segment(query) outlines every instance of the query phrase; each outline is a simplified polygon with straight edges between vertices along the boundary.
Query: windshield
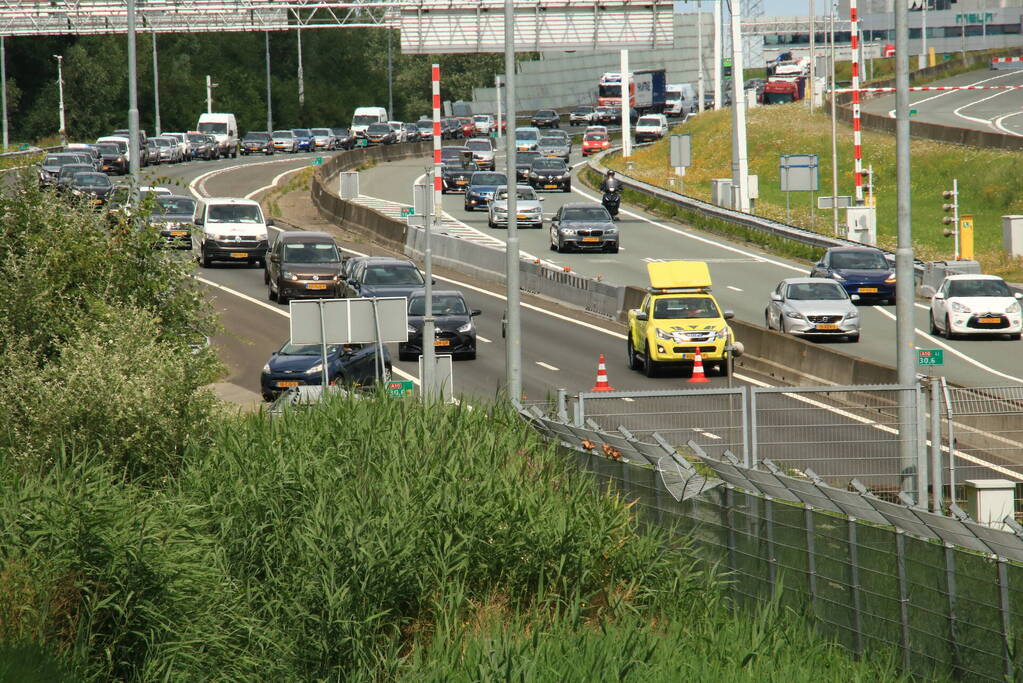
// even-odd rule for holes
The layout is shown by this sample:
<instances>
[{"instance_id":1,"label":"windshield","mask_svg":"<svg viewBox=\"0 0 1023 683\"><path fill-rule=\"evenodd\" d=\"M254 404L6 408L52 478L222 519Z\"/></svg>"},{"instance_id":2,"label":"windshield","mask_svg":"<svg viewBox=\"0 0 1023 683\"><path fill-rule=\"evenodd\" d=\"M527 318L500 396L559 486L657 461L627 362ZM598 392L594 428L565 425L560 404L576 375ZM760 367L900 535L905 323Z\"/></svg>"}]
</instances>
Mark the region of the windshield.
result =
<instances>
[{"instance_id":1,"label":"windshield","mask_svg":"<svg viewBox=\"0 0 1023 683\"><path fill-rule=\"evenodd\" d=\"M1013 297L1012 292L1004 281L1000 280L978 279L974 280L954 280L950 282L948 297Z\"/></svg>"},{"instance_id":2,"label":"windshield","mask_svg":"<svg viewBox=\"0 0 1023 683\"><path fill-rule=\"evenodd\" d=\"M375 134L385 134L390 132L392 130L388 124L374 124L367 127L367 132Z\"/></svg>"},{"instance_id":3,"label":"windshield","mask_svg":"<svg viewBox=\"0 0 1023 683\"><path fill-rule=\"evenodd\" d=\"M409 265L380 265L367 267L364 279L364 284L385 285L420 285L424 283L422 275L416 267Z\"/></svg>"},{"instance_id":4,"label":"windshield","mask_svg":"<svg viewBox=\"0 0 1023 683\"><path fill-rule=\"evenodd\" d=\"M578 107L572 112L578 114L588 114L593 112L595 110L591 107Z\"/></svg>"},{"instance_id":5,"label":"windshield","mask_svg":"<svg viewBox=\"0 0 1023 683\"><path fill-rule=\"evenodd\" d=\"M534 130L518 130L515 134L516 140L523 140L534 141L539 139L539 133Z\"/></svg>"},{"instance_id":6,"label":"windshield","mask_svg":"<svg viewBox=\"0 0 1023 683\"><path fill-rule=\"evenodd\" d=\"M207 140L205 135L197 134L191 134L187 136L190 143L199 144L206 144Z\"/></svg>"},{"instance_id":7,"label":"windshield","mask_svg":"<svg viewBox=\"0 0 1023 683\"><path fill-rule=\"evenodd\" d=\"M308 345L297 345L289 342L280 349L279 353L283 355L314 356L319 358L322 354L322 346L318 344ZM341 350L342 345L336 344L327 344L327 355L335 355Z\"/></svg>"},{"instance_id":8,"label":"windshield","mask_svg":"<svg viewBox=\"0 0 1023 683\"><path fill-rule=\"evenodd\" d=\"M44 158L43 166L61 166L65 164L72 163L76 160L71 157L56 155L50 155Z\"/></svg>"},{"instance_id":9,"label":"windshield","mask_svg":"<svg viewBox=\"0 0 1023 683\"><path fill-rule=\"evenodd\" d=\"M432 313L436 316L467 315L468 313L464 302L460 296L439 294L433 296L433 309ZM411 299L409 305L408 314L414 316L421 316L425 315L425 297L420 296Z\"/></svg>"},{"instance_id":10,"label":"windshield","mask_svg":"<svg viewBox=\"0 0 1023 683\"><path fill-rule=\"evenodd\" d=\"M656 127L660 125L660 120L655 117L641 117L636 124L639 126L652 126Z\"/></svg>"},{"instance_id":11,"label":"windshield","mask_svg":"<svg viewBox=\"0 0 1023 683\"><path fill-rule=\"evenodd\" d=\"M475 173L471 179L471 184L476 185L497 185L508 182L504 173Z\"/></svg>"},{"instance_id":12,"label":"windshield","mask_svg":"<svg viewBox=\"0 0 1023 683\"><path fill-rule=\"evenodd\" d=\"M821 282L817 283L809 283L793 284L788 286L787 295L790 300L842 300L848 298L844 288L833 282Z\"/></svg>"},{"instance_id":13,"label":"windshield","mask_svg":"<svg viewBox=\"0 0 1023 683\"><path fill-rule=\"evenodd\" d=\"M353 125L367 125L379 122L379 117L372 115L361 115L353 117Z\"/></svg>"},{"instance_id":14,"label":"windshield","mask_svg":"<svg viewBox=\"0 0 1023 683\"><path fill-rule=\"evenodd\" d=\"M550 136L544 136L539 142L539 146L549 146L560 147L566 144L564 140L556 137Z\"/></svg>"},{"instance_id":15,"label":"windshield","mask_svg":"<svg viewBox=\"0 0 1023 683\"><path fill-rule=\"evenodd\" d=\"M465 142L465 147L472 150L487 151L493 151L490 142L486 140L469 140Z\"/></svg>"},{"instance_id":16,"label":"windshield","mask_svg":"<svg viewBox=\"0 0 1023 683\"><path fill-rule=\"evenodd\" d=\"M348 129L344 128L333 128L332 131L335 136L347 136L349 133Z\"/></svg>"},{"instance_id":17,"label":"windshield","mask_svg":"<svg viewBox=\"0 0 1023 683\"><path fill-rule=\"evenodd\" d=\"M831 255L831 267L838 269L865 269L869 270L886 269L890 269L888 262L881 253L872 251L851 251L847 252L836 252Z\"/></svg>"},{"instance_id":18,"label":"windshield","mask_svg":"<svg viewBox=\"0 0 1023 683\"><path fill-rule=\"evenodd\" d=\"M464 147L445 147L441 149L442 160L458 159L461 158L461 154L468 149Z\"/></svg>"},{"instance_id":19,"label":"windshield","mask_svg":"<svg viewBox=\"0 0 1023 683\"><path fill-rule=\"evenodd\" d=\"M66 164L61 167L60 174L61 178L69 176L72 177L77 173L86 172L90 172L95 169L90 165L81 164L76 162L72 164Z\"/></svg>"},{"instance_id":20,"label":"windshield","mask_svg":"<svg viewBox=\"0 0 1023 683\"><path fill-rule=\"evenodd\" d=\"M76 186L83 187L96 187L105 188L113 186L110 180L105 174L88 172L78 173L74 176L73 182Z\"/></svg>"},{"instance_id":21,"label":"windshield","mask_svg":"<svg viewBox=\"0 0 1023 683\"><path fill-rule=\"evenodd\" d=\"M416 122L415 126L422 130L428 129L432 129L433 125L433 121L424 120Z\"/></svg>"},{"instance_id":22,"label":"windshield","mask_svg":"<svg viewBox=\"0 0 1023 683\"><path fill-rule=\"evenodd\" d=\"M313 264L326 263L336 263L341 260L335 245L329 242L292 242L284 245L284 261L288 263L309 263Z\"/></svg>"},{"instance_id":23,"label":"windshield","mask_svg":"<svg viewBox=\"0 0 1023 683\"><path fill-rule=\"evenodd\" d=\"M300 137L309 137L312 135L308 129L294 129L293 131L295 136Z\"/></svg>"},{"instance_id":24,"label":"windshield","mask_svg":"<svg viewBox=\"0 0 1023 683\"><path fill-rule=\"evenodd\" d=\"M603 134L597 133L591 133L584 136L584 141L607 141L607 136Z\"/></svg>"},{"instance_id":25,"label":"windshield","mask_svg":"<svg viewBox=\"0 0 1023 683\"><path fill-rule=\"evenodd\" d=\"M205 133L216 134L227 134L228 131L226 123L207 122L199 123L198 130Z\"/></svg>"},{"instance_id":26,"label":"windshield","mask_svg":"<svg viewBox=\"0 0 1023 683\"><path fill-rule=\"evenodd\" d=\"M474 123L490 123L490 117L485 115L478 115L473 117Z\"/></svg>"},{"instance_id":27,"label":"windshield","mask_svg":"<svg viewBox=\"0 0 1023 683\"><path fill-rule=\"evenodd\" d=\"M620 97L621 93L621 84L615 84L611 85L598 85L598 96L602 98L611 97Z\"/></svg>"},{"instance_id":28,"label":"windshield","mask_svg":"<svg viewBox=\"0 0 1023 683\"><path fill-rule=\"evenodd\" d=\"M122 153L122 147L114 143L101 143L97 145L97 146L101 154L106 155L118 155Z\"/></svg>"},{"instance_id":29,"label":"windshield","mask_svg":"<svg viewBox=\"0 0 1023 683\"><path fill-rule=\"evenodd\" d=\"M244 139L246 140L265 141L269 138L268 134L261 132L250 132L245 135Z\"/></svg>"},{"instance_id":30,"label":"windshield","mask_svg":"<svg viewBox=\"0 0 1023 683\"><path fill-rule=\"evenodd\" d=\"M532 167L537 170L557 170L566 171L567 168L563 160L558 159L537 159L533 162Z\"/></svg>"},{"instance_id":31,"label":"windshield","mask_svg":"<svg viewBox=\"0 0 1023 683\"><path fill-rule=\"evenodd\" d=\"M319 128L317 129L312 129L312 133L316 136L327 137L331 135L331 130L323 128Z\"/></svg>"},{"instance_id":32,"label":"windshield","mask_svg":"<svg viewBox=\"0 0 1023 683\"><path fill-rule=\"evenodd\" d=\"M534 191L530 188L519 187L516 194L519 201L537 201L537 197ZM500 188L496 195L496 199L501 200L507 200L508 196L507 188Z\"/></svg>"},{"instance_id":33,"label":"windshield","mask_svg":"<svg viewBox=\"0 0 1023 683\"><path fill-rule=\"evenodd\" d=\"M562 217L562 221L568 222L577 221L610 221L611 219L606 209L600 206L592 207L570 208L563 210Z\"/></svg>"},{"instance_id":34,"label":"windshield","mask_svg":"<svg viewBox=\"0 0 1023 683\"><path fill-rule=\"evenodd\" d=\"M158 138L154 140L154 141L157 146L164 147L168 147L172 146L172 142L165 138Z\"/></svg>"},{"instance_id":35,"label":"windshield","mask_svg":"<svg viewBox=\"0 0 1023 683\"><path fill-rule=\"evenodd\" d=\"M259 207L254 205L240 204L216 204L208 207L207 218L207 223L247 223L260 224L264 222Z\"/></svg>"},{"instance_id":36,"label":"windshield","mask_svg":"<svg viewBox=\"0 0 1023 683\"><path fill-rule=\"evenodd\" d=\"M656 300L654 308L654 319L660 319L717 318L721 317L716 305L709 297L672 297L670 298L660 298Z\"/></svg>"},{"instance_id":37,"label":"windshield","mask_svg":"<svg viewBox=\"0 0 1023 683\"><path fill-rule=\"evenodd\" d=\"M273 137L280 139L291 139L295 137L294 133L291 131L286 131L281 130L273 132Z\"/></svg>"},{"instance_id":38,"label":"windshield","mask_svg":"<svg viewBox=\"0 0 1023 683\"><path fill-rule=\"evenodd\" d=\"M155 198L158 208L158 213L168 215L190 215L194 214L195 208L195 201L191 199L180 197L171 197L159 196Z\"/></svg>"},{"instance_id":39,"label":"windshield","mask_svg":"<svg viewBox=\"0 0 1023 683\"><path fill-rule=\"evenodd\" d=\"M444 162L442 169L442 173L445 170L450 172L469 171L475 171L478 167L473 161L449 160Z\"/></svg>"}]
</instances>

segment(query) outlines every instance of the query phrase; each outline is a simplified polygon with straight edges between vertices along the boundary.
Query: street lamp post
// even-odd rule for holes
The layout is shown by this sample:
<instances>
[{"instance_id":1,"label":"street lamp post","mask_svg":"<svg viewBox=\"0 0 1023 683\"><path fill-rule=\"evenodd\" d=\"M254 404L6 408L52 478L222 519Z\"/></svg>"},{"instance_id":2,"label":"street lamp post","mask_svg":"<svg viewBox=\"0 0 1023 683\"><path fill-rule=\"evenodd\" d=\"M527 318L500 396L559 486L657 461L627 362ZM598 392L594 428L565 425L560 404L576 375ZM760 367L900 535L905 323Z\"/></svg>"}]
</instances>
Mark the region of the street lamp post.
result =
<instances>
[{"instance_id":1,"label":"street lamp post","mask_svg":"<svg viewBox=\"0 0 1023 683\"><path fill-rule=\"evenodd\" d=\"M64 83L62 76L62 65L63 55L53 55L58 64L58 80L59 102L59 134L61 138L62 145L66 146L67 140L65 122L65 112L63 88Z\"/></svg>"},{"instance_id":2,"label":"street lamp post","mask_svg":"<svg viewBox=\"0 0 1023 683\"><path fill-rule=\"evenodd\" d=\"M133 192L139 185L140 158L142 150L139 139L139 117L137 87L136 28L135 5L136 0L127 0L127 40L129 108L128 113L129 141L129 165Z\"/></svg>"},{"instance_id":3,"label":"street lamp post","mask_svg":"<svg viewBox=\"0 0 1023 683\"><path fill-rule=\"evenodd\" d=\"M2 109L2 151L6 152L9 145L9 138L7 108L6 69L6 62L4 37L0 35L0 109Z\"/></svg>"},{"instance_id":4,"label":"street lamp post","mask_svg":"<svg viewBox=\"0 0 1023 683\"><path fill-rule=\"evenodd\" d=\"M272 97L270 51L269 30L265 34L265 52L266 74L266 93L267 115L267 132L272 135L273 130L272 123Z\"/></svg>"},{"instance_id":5,"label":"street lamp post","mask_svg":"<svg viewBox=\"0 0 1023 683\"><path fill-rule=\"evenodd\" d=\"M207 102L207 113L212 113L213 91L214 87L215 89L220 84L212 82L211 75L207 74L206 77L206 88L207 94L206 98Z\"/></svg>"},{"instance_id":6,"label":"street lamp post","mask_svg":"<svg viewBox=\"0 0 1023 683\"><path fill-rule=\"evenodd\" d=\"M159 136L161 132L159 89L159 75L157 45L156 32L155 29L152 34L152 50L153 66L154 88L155 130L155 135Z\"/></svg>"},{"instance_id":7,"label":"street lamp post","mask_svg":"<svg viewBox=\"0 0 1023 683\"><path fill-rule=\"evenodd\" d=\"M519 239L517 231L517 192L516 151L514 129L516 117L515 92L514 0L505 0L505 86L507 127L506 140L506 174L508 190L507 206L506 273L507 332L506 341L507 396L518 401L522 397L520 298L519 283Z\"/></svg>"},{"instance_id":8,"label":"street lamp post","mask_svg":"<svg viewBox=\"0 0 1023 683\"><path fill-rule=\"evenodd\" d=\"M297 28L297 69L298 91L298 99L300 107L304 106L305 95L304 90L304 74L302 58L302 33L301 28Z\"/></svg>"}]
</instances>

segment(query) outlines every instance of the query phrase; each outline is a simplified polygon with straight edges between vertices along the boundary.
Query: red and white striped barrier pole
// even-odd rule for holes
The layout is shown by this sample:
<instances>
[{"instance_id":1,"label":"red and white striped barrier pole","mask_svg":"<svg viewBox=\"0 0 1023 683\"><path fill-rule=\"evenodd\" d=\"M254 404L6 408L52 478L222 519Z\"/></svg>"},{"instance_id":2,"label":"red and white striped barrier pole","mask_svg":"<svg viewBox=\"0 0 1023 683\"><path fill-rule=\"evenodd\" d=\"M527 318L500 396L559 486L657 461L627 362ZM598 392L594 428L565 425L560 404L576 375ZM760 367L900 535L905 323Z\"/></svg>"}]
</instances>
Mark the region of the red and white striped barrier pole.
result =
<instances>
[{"instance_id":1,"label":"red and white striped barrier pole","mask_svg":"<svg viewBox=\"0 0 1023 683\"><path fill-rule=\"evenodd\" d=\"M439 64L432 64L432 97L433 119L434 185L434 215L439 219L442 213L442 191L441 152L442 141L440 113L441 109L440 88L440 69Z\"/></svg>"},{"instance_id":2,"label":"red and white striped barrier pole","mask_svg":"<svg viewBox=\"0 0 1023 683\"><path fill-rule=\"evenodd\" d=\"M983 90L1008 90L1023 89L1023 85L976 86L964 85L966 86L919 86L909 87L908 91L912 92L935 91ZM886 93L896 92L896 88L892 87L863 87L857 91L861 93L865 92ZM835 93L842 93L855 92L852 88L835 89Z\"/></svg>"},{"instance_id":3,"label":"red and white striped barrier pole","mask_svg":"<svg viewBox=\"0 0 1023 683\"><path fill-rule=\"evenodd\" d=\"M864 199L863 188L862 159L861 126L860 80L859 67L860 62L859 55L860 48L858 32L858 19L857 0L850 0L850 22L851 40L852 118L854 145L855 193L856 204L861 205Z\"/></svg>"}]
</instances>

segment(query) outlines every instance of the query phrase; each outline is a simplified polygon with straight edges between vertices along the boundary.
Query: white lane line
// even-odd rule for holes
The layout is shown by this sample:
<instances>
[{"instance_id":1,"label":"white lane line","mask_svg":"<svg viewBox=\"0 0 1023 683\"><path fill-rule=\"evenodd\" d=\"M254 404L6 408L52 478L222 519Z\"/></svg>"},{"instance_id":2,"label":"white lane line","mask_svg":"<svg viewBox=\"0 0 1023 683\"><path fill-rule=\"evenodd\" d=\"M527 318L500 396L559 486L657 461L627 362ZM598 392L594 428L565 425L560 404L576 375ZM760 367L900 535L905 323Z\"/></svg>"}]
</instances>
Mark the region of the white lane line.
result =
<instances>
[{"instance_id":1,"label":"white lane line","mask_svg":"<svg viewBox=\"0 0 1023 683\"><path fill-rule=\"evenodd\" d=\"M1000 95L1003 95L1014 91L1008 90L1004 90L968 103L954 109L952 113L957 117L992 127L994 127L994 122L990 119L975 117L960 113L962 110L982 103L992 99Z\"/></svg>"},{"instance_id":2,"label":"white lane line","mask_svg":"<svg viewBox=\"0 0 1023 683\"><path fill-rule=\"evenodd\" d=\"M277 314L290 319L290 313L278 307L266 303L243 293L220 284L206 278L200 276L196 276L197 280L209 286L231 294L237 297L260 306ZM392 366L392 372L395 374L413 382L418 385L420 381L416 377L403 371L399 367Z\"/></svg>"},{"instance_id":3,"label":"white lane line","mask_svg":"<svg viewBox=\"0 0 1023 683\"><path fill-rule=\"evenodd\" d=\"M742 292L744 291L740 288L735 287L728 284L727 289L737 292Z\"/></svg>"},{"instance_id":4,"label":"white lane line","mask_svg":"<svg viewBox=\"0 0 1023 683\"><path fill-rule=\"evenodd\" d=\"M998 117L991 122L995 128L1006 134L1014 136L1023 136L1023 134L1009 129L1004 126L1003 123L1006 119L1023 114L1023 111L1008 113Z\"/></svg>"},{"instance_id":5,"label":"white lane line","mask_svg":"<svg viewBox=\"0 0 1023 683\"><path fill-rule=\"evenodd\" d=\"M546 369L553 371L559 371L559 368L540 361L537 361L536 364L537 365Z\"/></svg>"},{"instance_id":6,"label":"white lane line","mask_svg":"<svg viewBox=\"0 0 1023 683\"><path fill-rule=\"evenodd\" d=\"M287 170L275 176L269 184L259 188L245 195L244 199L253 199L255 196L264 191L275 188L280 179L287 175L303 170L307 166L301 166L296 168Z\"/></svg>"},{"instance_id":7,"label":"white lane line","mask_svg":"<svg viewBox=\"0 0 1023 683\"><path fill-rule=\"evenodd\" d=\"M924 98L911 103L912 107L955 93L969 92L971 91L957 91L951 90L941 92L935 95ZM990 81L1015 75L1015 72L1009 72L968 84L968 86L974 86L981 85ZM888 113L889 118L895 118L895 109L891 109Z\"/></svg>"},{"instance_id":8,"label":"white lane line","mask_svg":"<svg viewBox=\"0 0 1023 683\"><path fill-rule=\"evenodd\" d=\"M487 343L491 343L493 341L489 339L484 337L477 334L477 340L481 342Z\"/></svg>"},{"instance_id":9,"label":"white lane line","mask_svg":"<svg viewBox=\"0 0 1023 683\"><path fill-rule=\"evenodd\" d=\"M634 399L628 397L624 397L620 399L624 402L631 402L629 403L635 402Z\"/></svg>"},{"instance_id":10,"label":"white lane line","mask_svg":"<svg viewBox=\"0 0 1023 683\"><path fill-rule=\"evenodd\" d=\"M245 168L245 169L260 166L290 162L294 163L297 160L293 158L258 162L247 164L236 164L231 166L215 169L199 175L189 183L188 189L197 199L201 200L205 196L205 183L210 179L221 174ZM304 165L298 168L304 168Z\"/></svg>"},{"instance_id":11,"label":"white lane line","mask_svg":"<svg viewBox=\"0 0 1023 683\"><path fill-rule=\"evenodd\" d=\"M1023 383L1023 378L1017 377L1007 374L985 365L973 358L961 352L943 341L936 338L920 329L915 329L916 333L925 339L930 343L936 345L972 365L982 370L1007 380L1019 383ZM895 315L881 307L873 307L877 310L894 321L897 319Z\"/></svg>"}]
</instances>

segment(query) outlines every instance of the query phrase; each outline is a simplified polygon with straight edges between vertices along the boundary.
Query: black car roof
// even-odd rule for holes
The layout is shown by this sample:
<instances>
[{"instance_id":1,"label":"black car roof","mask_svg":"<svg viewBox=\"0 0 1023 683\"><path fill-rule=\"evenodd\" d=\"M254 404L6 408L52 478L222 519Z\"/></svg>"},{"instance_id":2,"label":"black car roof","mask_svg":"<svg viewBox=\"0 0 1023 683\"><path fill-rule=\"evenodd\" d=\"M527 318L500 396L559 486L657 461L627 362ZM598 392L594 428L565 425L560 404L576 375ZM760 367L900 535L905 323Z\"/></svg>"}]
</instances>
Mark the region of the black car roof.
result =
<instances>
[{"instance_id":1,"label":"black car roof","mask_svg":"<svg viewBox=\"0 0 1023 683\"><path fill-rule=\"evenodd\" d=\"M385 256L365 256L363 257L356 257L359 259L359 263L369 263L381 265L393 264L396 265L410 265L414 267L416 266L411 260Z\"/></svg>"},{"instance_id":2,"label":"black car roof","mask_svg":"<svg viewBox=\"0 0 1023 683\"><path fill-rule=\"evenodd\" d=\"M277 239L287 242L319 242L328 241L333 243L335 240L331 235L325 232L289 231L280 234Z\"/></svg>"}]
</instances>

